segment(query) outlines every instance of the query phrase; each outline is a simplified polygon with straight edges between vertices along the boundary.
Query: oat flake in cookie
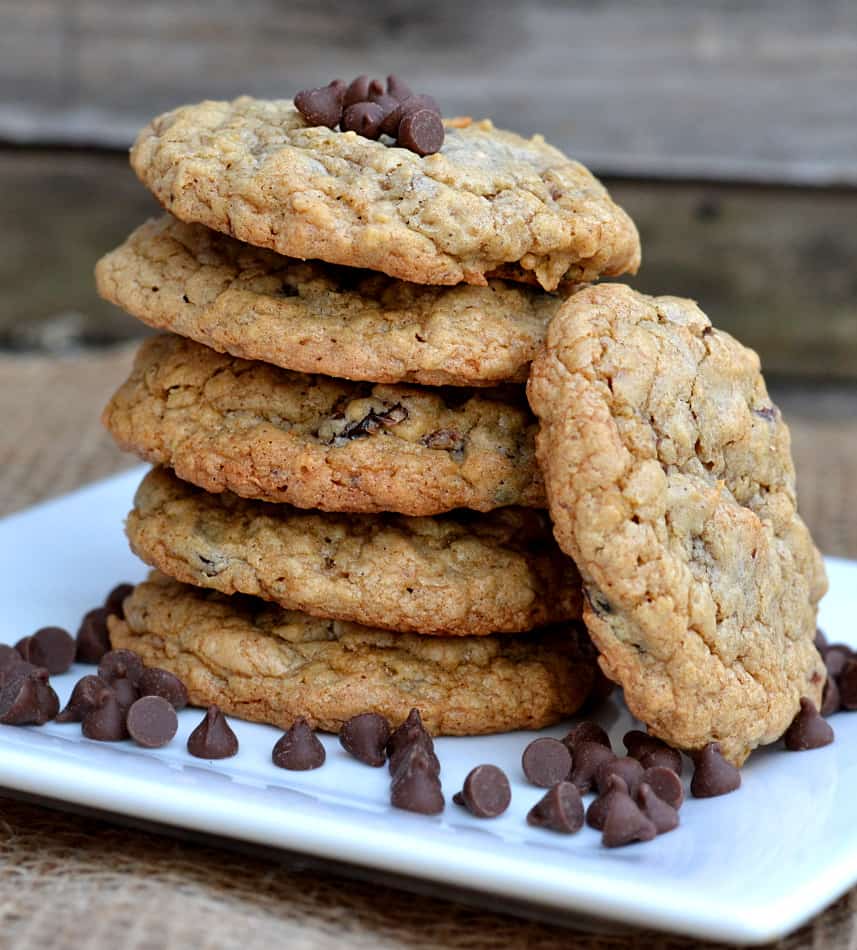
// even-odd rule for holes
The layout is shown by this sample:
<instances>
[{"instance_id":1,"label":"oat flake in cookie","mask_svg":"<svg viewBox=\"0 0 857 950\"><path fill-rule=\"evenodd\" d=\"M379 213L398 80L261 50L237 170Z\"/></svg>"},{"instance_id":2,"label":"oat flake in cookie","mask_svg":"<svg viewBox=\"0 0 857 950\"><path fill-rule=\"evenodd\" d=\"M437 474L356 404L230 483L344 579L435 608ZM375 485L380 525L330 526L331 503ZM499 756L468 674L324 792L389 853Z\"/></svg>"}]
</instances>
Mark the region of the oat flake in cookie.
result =
<instances>
[{"instance_id":1,"label":"oat flake in cookie","mask_svg":"<svg viewBox=\"0 0 857 950\"><path fill-rule=\"evenodd\" d=\"M445 139L439 152L425 157L357 134L309 124L290 100L266 101L243 97L230 102L210 101L180 107L153 120L139 135L130 153L133 169L161 203L180 220L199 223L285 255L371 269L414 282L430 284L485 283L487 275L502 268L553 291L563 281L581 281L635 271L640 261L639 239L633 222L589 171L537 137L529 139L494 128L490 121L445 123Z\"/></svg>"},{"instance_id":2,"label":"oat flake in cookie","mask_svg":"<svg viewBox=\"0 0 857 950\"><path fill-rule=\"evenodd\" d=\"M557 540L578 565L586 590L585 619L608 676L622 685L629 708L655 734L677 748L698 749L717 738L727 759L739 765L754 747L779 739L794 718L802 695L819 704L826 670L814 645L816 606L827 586L821 559L797 511L794 473L786 425L768 397L756 354L714 327L694 302L674 297L647 297L623 286L603 285L580 291L563 306L550 327L546 352L534 363L528 392L541 424L537 444Z\"/></svg>"}]
</instances>

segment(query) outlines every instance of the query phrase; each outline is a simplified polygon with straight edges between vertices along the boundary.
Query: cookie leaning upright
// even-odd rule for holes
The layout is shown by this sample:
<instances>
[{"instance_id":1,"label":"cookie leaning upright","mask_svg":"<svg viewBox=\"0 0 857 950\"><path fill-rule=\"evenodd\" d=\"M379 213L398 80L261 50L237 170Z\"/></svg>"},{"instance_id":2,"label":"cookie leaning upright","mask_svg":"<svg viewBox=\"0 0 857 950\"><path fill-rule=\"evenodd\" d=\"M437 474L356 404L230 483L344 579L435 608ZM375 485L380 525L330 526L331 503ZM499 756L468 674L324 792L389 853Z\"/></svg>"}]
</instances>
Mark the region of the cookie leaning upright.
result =
<instances>
[{"instance_id":1,"label":"cookie leaning upright","mask_svg":"<svg viewBox=\"0 0 857 950\"><path fill-rule=\"evenodd\" d=\"M132 168L165 208L182 221L199 223L285 255L371 269L417 283L447 285L462 282L484 284L491 272L536 281L549 291L566 282L636 271L640 259L639 239L633 222L589 171L537 137L529 139L496 128L489 122L447 122L442 150L425 156L356 133L308 124L291 100L263 101L244 96L231 102L211 101L180 107L153 120L139 135L131 151Z\"/></svg>"},{"instance_id":2,"label":"cookie leaning upright","mask_svg":"<svg viewBox=\"0 0 857 950\"><path fill-rule=\"evenodd\" d=\"M819 702L826 670L813 644L817 603L827 587L821 559L798 512L788 430L768 397L756 354L714 327L693 301L672 297L647 297L621 285L603 285L578 292L561 309L549 329L546 352L534 362L528 392L541 426L536 445L559 545L576 561L586 587L585 619L609 677L622 684L630 710L670 744L692 750L716 739L729 759L740 764L754 747L777 740L795 717L802 695Z\"/></svg>"}]
</instances>

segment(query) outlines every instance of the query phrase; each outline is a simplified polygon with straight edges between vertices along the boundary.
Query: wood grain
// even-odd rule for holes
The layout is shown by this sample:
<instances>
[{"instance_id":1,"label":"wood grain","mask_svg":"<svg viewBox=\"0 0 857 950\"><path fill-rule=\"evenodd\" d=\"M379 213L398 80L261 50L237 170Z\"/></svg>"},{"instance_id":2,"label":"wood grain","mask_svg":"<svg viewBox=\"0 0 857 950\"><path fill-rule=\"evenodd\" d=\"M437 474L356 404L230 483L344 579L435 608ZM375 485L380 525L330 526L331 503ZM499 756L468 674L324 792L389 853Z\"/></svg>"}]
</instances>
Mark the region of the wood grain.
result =
<instances>
[{"instance_id":1,"label":"wood grain","mask_svg":"<svg viewBox=\"0 0 857 950\"><path fill-rule=\"evenodd\" d=\"M0 4L0 139L128 146L136 130L153 115L182 102L248 93L287 97L300 87L328 81L335 74L403 72L416 86L434 93L448 114L493 115L499 124L529 133L543 131L549 140L606 174L857 185L857 5L850 0L780 0L636 3L631 0L531 0L527 3L445 0L352 0L348 3L331 0L244 0L240 5L224 0L8 0Z\"/></svg>"}]
</instances>

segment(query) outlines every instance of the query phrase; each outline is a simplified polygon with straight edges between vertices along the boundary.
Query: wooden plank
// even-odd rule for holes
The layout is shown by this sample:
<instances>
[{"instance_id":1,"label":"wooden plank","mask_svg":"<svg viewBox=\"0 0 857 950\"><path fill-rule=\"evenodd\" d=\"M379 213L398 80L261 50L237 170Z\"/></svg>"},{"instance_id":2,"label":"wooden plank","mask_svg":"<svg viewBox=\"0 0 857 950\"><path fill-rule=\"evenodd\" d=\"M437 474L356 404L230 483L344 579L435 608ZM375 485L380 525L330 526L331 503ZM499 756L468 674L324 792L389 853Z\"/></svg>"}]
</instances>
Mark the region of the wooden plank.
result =
<instances>
[{"instance_id":1,"label":"wooden plank","mask_svg":"<svg viewBox=\"0 0 857 950\"><path fill-rule=\"evenodd\" d=\"M687 177L815 184L857 184L857 5L850 0L784 0L637 3L632 0L533 0L525 4L451 0L362 2L245 0L146 0L16 0L0 4L0 137L19 142L60 142L127 146L138 128L154 114L183 102L243 93L280 97L338 75L399 71L439 98L448 114L492 114L498 123L527 133L538 132L603 173L622 176Z\"/></svg>"},{"instance_id":2,"label":"wooden plank","mask_svg":"<svg viewBox=\"0 0 857 950\"><path fill-rule=\"evenodd\" d=\"M612 192L639 223L644 251L643 269L631 284L647 292L680 294L697 298L715 322L761 352L766 372L794 376L857 379L857 234L857 193L625 181L612 184ZM129 231L159 209L127 167L124 157L101 153L0 151L0 177L4 182L4 200L0 205L0 348L67 348L83 342L109 342L143 333L141 325L95 297L91 269L99 256L120 242Z\"/></svg>"}]
</instances>

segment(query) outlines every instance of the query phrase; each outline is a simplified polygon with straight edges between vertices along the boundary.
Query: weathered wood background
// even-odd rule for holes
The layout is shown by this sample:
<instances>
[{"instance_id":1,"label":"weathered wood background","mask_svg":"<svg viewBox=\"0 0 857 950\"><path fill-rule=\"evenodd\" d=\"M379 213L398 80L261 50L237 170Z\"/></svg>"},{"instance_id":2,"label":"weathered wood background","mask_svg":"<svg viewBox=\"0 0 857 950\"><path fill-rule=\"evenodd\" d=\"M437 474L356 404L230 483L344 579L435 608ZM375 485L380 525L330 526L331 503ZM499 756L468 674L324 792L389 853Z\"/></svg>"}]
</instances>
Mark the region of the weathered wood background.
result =
<instances>
[{"instance_id":1,"label":"weathered wood background","mask_svg":"<svg viewBox=\"0 0 857 950\"><path fill-rule=\"evenodd\" d=\"M134 323L93 298L91 263L155 208L120 156L147 118L180 102L249 93L278 97L337 76L395 71L437 96L447 113L491 114L498 123L526 132L539 131L600 173L641 225L645 264L634 284L645 290L695 295L715 320L761 351L767 367L777 372L857 378L857 4L852 0L712 0L708 2L605 0L470 1L358 0L241 0L0 0L0 141L8 145L0 154L0 346L37 347L107 341L141 331Z\"/></svg>"}]
</instances>

